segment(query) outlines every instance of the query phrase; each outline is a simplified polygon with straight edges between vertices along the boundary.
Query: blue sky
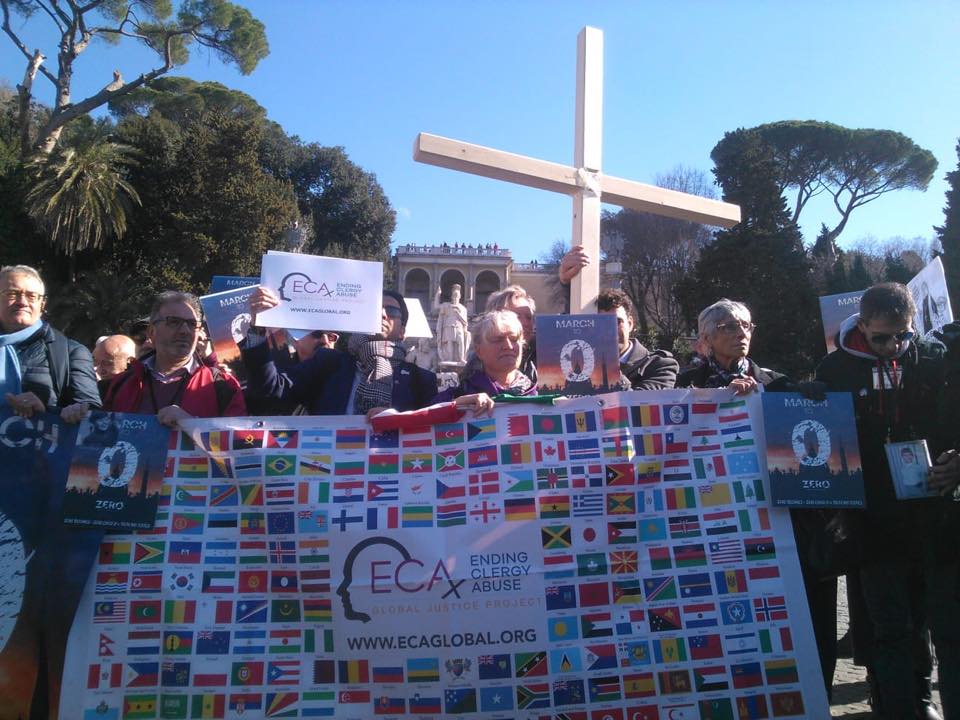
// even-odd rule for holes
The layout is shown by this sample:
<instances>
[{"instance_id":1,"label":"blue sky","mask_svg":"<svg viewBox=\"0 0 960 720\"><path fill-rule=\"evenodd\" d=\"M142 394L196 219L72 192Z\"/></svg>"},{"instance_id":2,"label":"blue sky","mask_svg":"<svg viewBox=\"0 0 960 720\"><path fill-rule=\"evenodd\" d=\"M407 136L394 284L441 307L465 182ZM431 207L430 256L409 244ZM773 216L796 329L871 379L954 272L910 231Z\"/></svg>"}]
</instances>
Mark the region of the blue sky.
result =
<instances>
[{"instance_id":1,"label":"blue sky","mask_svg":"<svg viewBox=\"0 0 960 720\"><path fill-rule=\"evenodd\" d=\"M497 242L523 261L540 256L556 239L570 239L570 198L414 163L411 151L417 132L424 131L563 163L572 162L576 35L585 24L604 30L605 55L603 171L647 183L678 164L710 171L709 152L725 131L785 119L818 119L849 126L896 129L934 153L940 164L929 190L894 192L855 212L840 241L845 245L864 237L933 237L932 226L943 222L944 173L957 167L956 145L960 130L960 52L960 3L952 2L695 2L517 0L513 2L252 0L244 2L266 26L272 54L247 78L202 52L177 74L218 81L253 95L289 133L327 145L342 145L355 163L376 174L399 215L394 243ZM74 95L77 99L107 84L115 67L128 79L150 68L150 55L127 44L113 47L98 43L78 61ZM833 207L824 200L807 208L801 218L805 237L812 241L821 221L835 223ZM5 36L0 39L0 74L13 84L22 77L24 64ZM55 63L55 47L41 35L42 17L19 27L30 48L40 44ZM38 97L51 102L49 83L38 79Z\"/></svg>"}]
</instances>

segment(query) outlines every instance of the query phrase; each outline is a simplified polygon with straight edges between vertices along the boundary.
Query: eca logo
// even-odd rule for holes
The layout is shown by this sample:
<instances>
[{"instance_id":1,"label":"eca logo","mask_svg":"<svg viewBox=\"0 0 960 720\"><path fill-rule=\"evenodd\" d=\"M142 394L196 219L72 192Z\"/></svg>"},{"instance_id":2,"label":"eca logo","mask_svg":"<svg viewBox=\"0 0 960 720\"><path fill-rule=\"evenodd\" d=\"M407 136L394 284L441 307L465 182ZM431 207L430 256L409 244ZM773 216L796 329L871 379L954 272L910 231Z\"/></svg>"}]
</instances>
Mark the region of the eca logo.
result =
<instances>
[{"instance_id":1,"label":"eca logo","mask_svg":"<svg viewBox=\"0 0 960 720\"><path fill-rule=\"evenodd\" d=\"M290 273L283 277L279 290L279 298L285 301L290 301L294 298L289 295L315 295L321 297L329 297L333 296L333 291L328 288L325 282L317 283L305 273L301 272Z\"/></svg>"}]
</instances>

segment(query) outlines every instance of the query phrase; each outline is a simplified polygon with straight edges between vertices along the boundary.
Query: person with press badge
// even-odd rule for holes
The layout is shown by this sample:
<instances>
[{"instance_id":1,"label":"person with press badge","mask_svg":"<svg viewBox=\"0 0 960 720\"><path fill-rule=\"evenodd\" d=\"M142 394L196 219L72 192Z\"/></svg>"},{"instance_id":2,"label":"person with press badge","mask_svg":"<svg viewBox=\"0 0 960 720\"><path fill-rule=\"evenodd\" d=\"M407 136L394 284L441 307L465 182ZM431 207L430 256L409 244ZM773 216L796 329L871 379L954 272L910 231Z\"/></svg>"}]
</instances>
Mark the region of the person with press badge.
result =
<instances>
[{"instance_id":1,"label":"person with press badge","mask_svg":"<svg viewBox=\"0 0 960 720\"><path fill-rule=\"evenodd\" d=\"M924 648L923 629L928 626L936 651L943 716L960 719L960 600L955 592L960 544L956 535L960 504L953 500L960 478L957 428L944 413L958 411L942 401L953 391L947 380L950 363L945 345L937 341L917 338L913 329L914 302L908 288L895 282L873 285L861 298L859 312L842 323L837 349L822 360L815 376L831 390L853 394L866 495L866 509L848 512L848 532L856 544L859 567L853 580L858 582L872 632L866 637L868 670L875 702L875 718L940 718L931 700L930 679L932 668L928 647ZM914 456L925 442L932 462L924 483L929 495L898 498L898 489L905 480L915 484L916 477L906 478L904 447L912 447Z\"/></svg>"}]
</instances>

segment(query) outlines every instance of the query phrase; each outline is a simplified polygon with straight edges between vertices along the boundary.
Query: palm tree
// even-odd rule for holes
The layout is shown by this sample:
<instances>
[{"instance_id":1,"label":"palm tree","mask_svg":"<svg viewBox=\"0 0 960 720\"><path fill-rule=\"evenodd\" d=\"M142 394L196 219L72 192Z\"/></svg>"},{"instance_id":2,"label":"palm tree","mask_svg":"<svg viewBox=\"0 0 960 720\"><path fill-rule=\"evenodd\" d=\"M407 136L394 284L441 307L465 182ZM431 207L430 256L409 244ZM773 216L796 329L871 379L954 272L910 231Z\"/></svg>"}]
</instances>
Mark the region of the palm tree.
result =
<instances>
[{"instance_id":1,"label":"palm tree","mask_svg":"<svg viewBox=\"0 0 960 720\"><path fill-rule=\"evenodd\" d=\"M59 149L49 156L38 155L28 163L27 168L31 176L31 186L25 197L27 214L47 233L51 246L70 260L70 280L74 280L76 254L88 249L100 249L109 237L121 238L126 231L128 215L134 203L141 204L137 192L123 177L124 170L135 163L133 156L136 151L132 147L96 138L81 139L76 145Z\"/></svg>"}]
</instances>

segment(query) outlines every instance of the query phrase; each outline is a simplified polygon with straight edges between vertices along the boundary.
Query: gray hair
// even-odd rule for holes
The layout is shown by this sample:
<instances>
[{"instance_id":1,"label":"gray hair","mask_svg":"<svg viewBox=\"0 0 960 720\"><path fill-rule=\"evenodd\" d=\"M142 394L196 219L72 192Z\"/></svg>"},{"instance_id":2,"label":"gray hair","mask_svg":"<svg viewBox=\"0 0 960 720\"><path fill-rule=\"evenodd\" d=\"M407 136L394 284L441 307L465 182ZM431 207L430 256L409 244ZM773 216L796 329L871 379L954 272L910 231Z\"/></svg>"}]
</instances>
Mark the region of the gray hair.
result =
<instances>
[{"instance_id":1,"label":"gray hair","mask_svg":"<svg viewBox=\"0 0 960 720\"><path fill-rule=\"evenodd\" d=\"M150 321L155 321L159 318L159 314L162 307L168 304L177 303L183 303L189 306L194 312L198 320L202 319L203 315L198 299L194 294L187 292L171 290L160 292L156 297L150 310Z\"/></svg>"},{"instance_id":2,"label":"gray hair","mask_svg":"<svg viewBox=\"0 0 960 720\"><path fill-rule=\"evenodd\" d=\"M491 330L507 330L514 331L522 343L523 339L522 326L517 316L513 311L505 310L496 310L483 313L475 318L471 329L474 344L485 343Z\"/></svg>"},{"instance_id":3,"label":"gray hair","mask_svg":"<svg viewBox=\"0 0 960 720\"><path fill-rule=\"evenodd\" d=\"M486 312L497 311L501 311L507 309L507 305L516 300L527 300L530 308L532 312L536 313L536 304L534 298L522 287L518 285L510 285L492 294L487 298L486 307Z\"/></svg>"},{"instance_id":4,"label":"gray hair","mask_svg":"<svg viewBox=\"0 0 960 720\"><path fill-rule=\"evenodd\" d=\"M4 278L9 275L25 275L34 279L39 282L45 293L45 285L38 271L33 267L23 264L17 264L0 267L0 279Z\"/></svg>"},{"instance_id":5,"label":"gray hair","mask_svg":"<svg viewBox=\"0 0 960 720\"><path fill-rule=\"evenodd\" d=\"M752 317L749 308L743 303L725 298L722 298L701 311L698 317L698 334L701 339L710 339L716 331L716 327L720 322L729 317L737 318L739 316Z\"/></svg>"}]
</instances>

